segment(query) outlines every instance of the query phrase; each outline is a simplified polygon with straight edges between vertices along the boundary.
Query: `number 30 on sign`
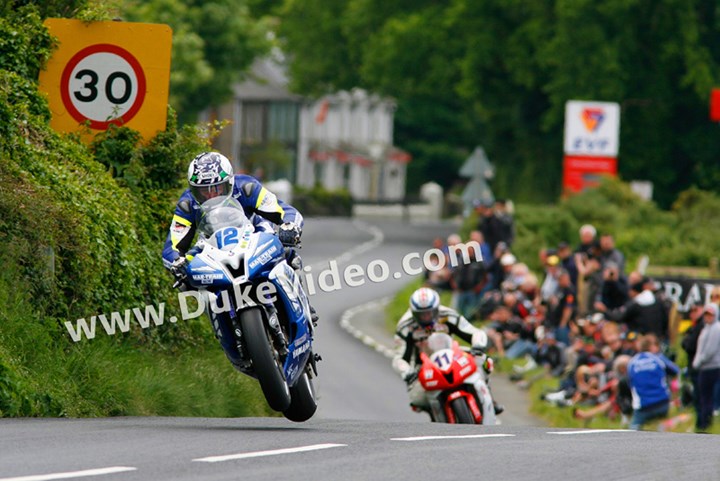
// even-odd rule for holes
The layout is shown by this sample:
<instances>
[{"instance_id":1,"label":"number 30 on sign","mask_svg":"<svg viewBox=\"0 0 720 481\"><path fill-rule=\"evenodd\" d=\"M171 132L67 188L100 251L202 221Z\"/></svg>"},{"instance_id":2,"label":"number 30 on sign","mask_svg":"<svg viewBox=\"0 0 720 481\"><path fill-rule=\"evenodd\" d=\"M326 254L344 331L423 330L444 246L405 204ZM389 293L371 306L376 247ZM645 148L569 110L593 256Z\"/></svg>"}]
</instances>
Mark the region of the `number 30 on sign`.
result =
<instances>
[{"instance_id":1,"label":"number 30 on sign","mask_svg":"<svg viewBox=\"0 0 720 481\"><path fill-rule=\"evenodd\" d=\"M165 25L118 22L83 22L65 19L48 19L45 23L51 33L59 38L59 47L40 76L40 89L47 93L52 114L51 126L61 132L105 131L111 124L124 125L139 131L146 138L165 129L169 81L171 39L172 31Z\"/></svg>"},{"instance_id":2,"label":"number 30 on sign","mask_svg":"<svg viewBox=\"0 0 720 481\"><path fill-rule=\"evenodd\" d=\"M136 58L126 50L118 46L107 44L98 44L86 48L78 52L65 67L61 80L61 92L63 104L70 115L80 123L88 121L91 129L106 130L111 122L118 125L127 124L137 113L143 104L146 93L146 82L143 70Z\"/></svg>"}]
</instances>

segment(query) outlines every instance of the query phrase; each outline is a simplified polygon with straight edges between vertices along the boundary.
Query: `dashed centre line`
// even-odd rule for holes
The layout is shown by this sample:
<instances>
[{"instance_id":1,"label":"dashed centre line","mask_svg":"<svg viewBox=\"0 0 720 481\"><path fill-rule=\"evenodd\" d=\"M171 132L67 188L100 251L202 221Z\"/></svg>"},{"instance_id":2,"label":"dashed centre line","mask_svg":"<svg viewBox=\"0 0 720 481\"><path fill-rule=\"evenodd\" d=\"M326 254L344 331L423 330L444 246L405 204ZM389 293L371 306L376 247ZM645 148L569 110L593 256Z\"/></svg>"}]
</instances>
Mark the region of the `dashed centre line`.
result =
<instances>
[{"instance_id":1,"label":"dashed centre line","mask_svg":"<svg viewBox=\"0 0 720 481\"><path fill-rule=\"evenodd\" d=\"M453 439L462 439L485 438L512 437L516 436L513 434L480 434L476 435L449 435L423 436L400 438L391 438L392 441L423 441L430 440Z\"/></svg>"},{"instance_id":2,"label":"dashed centre line","mask_svg":"<svg viewBox=\"0 0 720 481\"><path fill-rule=\"evenodd\" d=\"M625 432L636 432L628 429L597 429L593 430L568 431L548 432L546 434L563 435L568 435L589 434L600 434L604 433Z\"/></svg>"},{"instance_id":3,"label":"dashed centre line","mask_svg":"<svg viewBox=\"0 0 720 481\"><path fill-rule=\"evenodd\" d=\"M304 452L334 448L339 447L346 447L346 444L318 444L314 445L304 446L292 448L285 448L281 449L242 453L233 454L227 455L213 456L195 459L192 461L199 462L206 462L210 463L251 458Z\"/></svg>"},{"instance_id":4,"label":"dashed centre line","mask_svg":"<svg viewBox=\"0 0 720 481\"><path fill-rule=\"evenodd\" d=\"M47 481L63 479L83 477L104 475L137 470L137 468L133 467L115 466L117 467L111 467L94 469L68 472L43 474L41 475L33 475L5 478L0 478L0 481Z\"/></svg>"}]
</instances>

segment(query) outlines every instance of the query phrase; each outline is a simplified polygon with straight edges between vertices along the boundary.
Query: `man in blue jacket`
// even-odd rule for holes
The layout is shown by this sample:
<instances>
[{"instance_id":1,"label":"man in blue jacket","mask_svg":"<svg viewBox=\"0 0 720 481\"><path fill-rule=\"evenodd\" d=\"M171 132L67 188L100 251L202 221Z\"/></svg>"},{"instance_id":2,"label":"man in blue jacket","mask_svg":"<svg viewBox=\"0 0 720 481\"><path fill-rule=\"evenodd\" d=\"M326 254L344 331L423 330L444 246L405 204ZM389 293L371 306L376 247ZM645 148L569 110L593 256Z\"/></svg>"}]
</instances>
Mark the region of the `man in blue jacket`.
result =
<instances>
[{"instance_id":1,"label":"man in blue jacket","mask_svg":"<svg viewBox=\"0 0 720 481\"><path fill-rule=\"evenodd\" d=\"M284 246L298 246L303 226L303 217L295 208L279 199L252 176L240 174L234 175L231 163L225 156L216 152L203 152L195 157L190 163L187 175L189 187L178 200L162 254L163 262L166 268L179 278L183 276L187 261L185 254L192 247L198 225L202 216L201 204L211 199L219 197L233 197L240 203L247 217L257 228L266 228L267 221L279 225L278 238ZM216 334L227 357L235 366L242 366L243 358L236 345L226 313L215 314L208 308L208 314ZM301 263L299 257L295 256L291 261L294 267L298 269ZM311 305L312 322L317 323L318 317ZM292 262L296 258L298 262Z\"/></svg>"},{"instance_id":2,"label":"man in blue jacket","mask_svg":"<svg viewBox=\"0 0 720 481\"><path fill-rule=\"evenodd\" d=\"M667 381L667 376L676 376L679 372L678 366L660 353L660 346L658 338L653 334L647 334L640 341L640 352L633 357L628 365L628 377L632 395L633 415L630 424L630 429L639 430L642 425L653 419L665 417L668 413L670 401L670 393Z\"/></svg>"},{"instance_id":3,"label":"man in blue jacket","mask_svg":"<svg viewBox=\"0 0 720 481\"><path fill-rule=\"evenodd\" d=\"M195 157L190 164L187 175L189 187L181 196L177 203L162 255L165 267L169 269L178 268L185 264L184 254L190 249L202 212L199 206L209 199L220 196L233 197L239 201L249 220L256 214L280 226L279 235L281 242L286 245L295 245L299 242L303 225L303 217L295 208L279 199L256 179L248 175L234 175L230 161L220 153L212 152L204 152Z\"/></svg>"}]
</instances>

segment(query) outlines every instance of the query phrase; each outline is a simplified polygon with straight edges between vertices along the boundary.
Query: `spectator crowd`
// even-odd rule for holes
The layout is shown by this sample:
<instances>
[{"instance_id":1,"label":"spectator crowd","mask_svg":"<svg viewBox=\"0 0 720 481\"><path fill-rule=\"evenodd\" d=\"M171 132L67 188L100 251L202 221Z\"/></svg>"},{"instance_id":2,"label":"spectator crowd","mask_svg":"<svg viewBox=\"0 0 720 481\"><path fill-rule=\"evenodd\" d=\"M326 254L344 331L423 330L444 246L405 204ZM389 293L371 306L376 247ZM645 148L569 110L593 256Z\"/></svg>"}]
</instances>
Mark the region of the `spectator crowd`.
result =
<instances>
[{"instance_id":1,"label":"spectator crowd","mask_svg":"<svg viewBox=\"0 0 720 481\"><path fill-rule=\"evenodd\" d=\"M542 396L546 401L561 406L572 406L575 418L588 420L600 415L621 419L633 429L639 429L649 421L667 417L673 402L691 405L696 409L696 431L707 432L720 407L720 286L713 289L707 302L693 306L688 314L691 326L682 336L680 345L687 356L687 367L682 373L674 359L670 318L672 305L653 280L637 271L627 272L625 256L615 245L612 232L598 233L592 225L582 225L575 248L567 240L554 247L539 249L539 259L545 271L536 276L512 251L515 234L512 203L499 200L491 204L477 202L478 225L465 240L454 234L445 241L437 238L434 245L447 253L463 241L472 255L476 251L467 241L476 241L482 260L427 272L426 283L436 289L452 291L452 306L471 321L484 322L495 356L525 362L515 365L513 378L526 386L541 377L552 376L558 379L557 389Z\"/></svg>"}]
</instances>

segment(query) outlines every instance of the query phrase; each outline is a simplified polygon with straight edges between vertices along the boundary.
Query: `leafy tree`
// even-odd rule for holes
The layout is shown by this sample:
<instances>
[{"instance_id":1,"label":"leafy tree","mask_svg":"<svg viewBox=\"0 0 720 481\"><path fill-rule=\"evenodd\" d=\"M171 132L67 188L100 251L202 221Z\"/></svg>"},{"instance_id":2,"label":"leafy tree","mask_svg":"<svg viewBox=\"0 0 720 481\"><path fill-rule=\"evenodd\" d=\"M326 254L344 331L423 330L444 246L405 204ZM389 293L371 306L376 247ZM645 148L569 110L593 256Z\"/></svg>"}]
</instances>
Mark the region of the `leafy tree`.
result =
<instances>
[{"instance_id":1,"label":"leafy tree","mask_svg":"<svg viewBox=\"0 0 720 481\"><path fill-rule=\"evenodd\" d=\"M720 5L711 0L539 0L531 3L524 0L454 0L443 3L427 1L334 0L322 4L317 0L285 0L280 14L279 34L290 57L293 86L305 94L340 88L362 87L397 98L395 141L415 154L409 170L410 185L442 175L444 184L454 181L447 171L456 168L455 160L439 161L429 151L464 152L481 143L498 167L493 187L499 194L530 201L556 199L560 191L564 105L570 98L620 102L622 111L619 168L623 178L653 180L659 205L668 207L678 192L693 184L716 190L720 176L720 138L707 118L707 97L720 75Z\"/></svg>"},{"instance_id":2,"label":"leafy tree","mask_svg":"<svg viewBox=\"0 0 720 481\"><path fill-rule=\"evenodd\" d=\"M281 45L290 58L289 72L291 76L291 86L294 90L307 94L323 94L338 89L348 89L360 85L360 81L357 66L349 62L348 41L342 29L347 0L286 0L279 12L282 20L277 30L284 40Z\"/></svg>"},{"instance_id":3,"label":"leafy tree","mask_svg":"<svg viewBox=\"0 0 720 481\"><path fill-rule=\"evenodd\" d=\"M252 16L248 7L248 1L226 0L203 1L199 0L151 0L144 3L127 0L122 9L127 20L164 23L173 27L173 44L170 101L177 111L181 122L195 121L198 113L207 107L218 106L232 97L232 85L241 79L242 74L257 56L268 52L270 45L266 35L268 27L265 21L259 21Z\"/></svg>"}]
</instances>

